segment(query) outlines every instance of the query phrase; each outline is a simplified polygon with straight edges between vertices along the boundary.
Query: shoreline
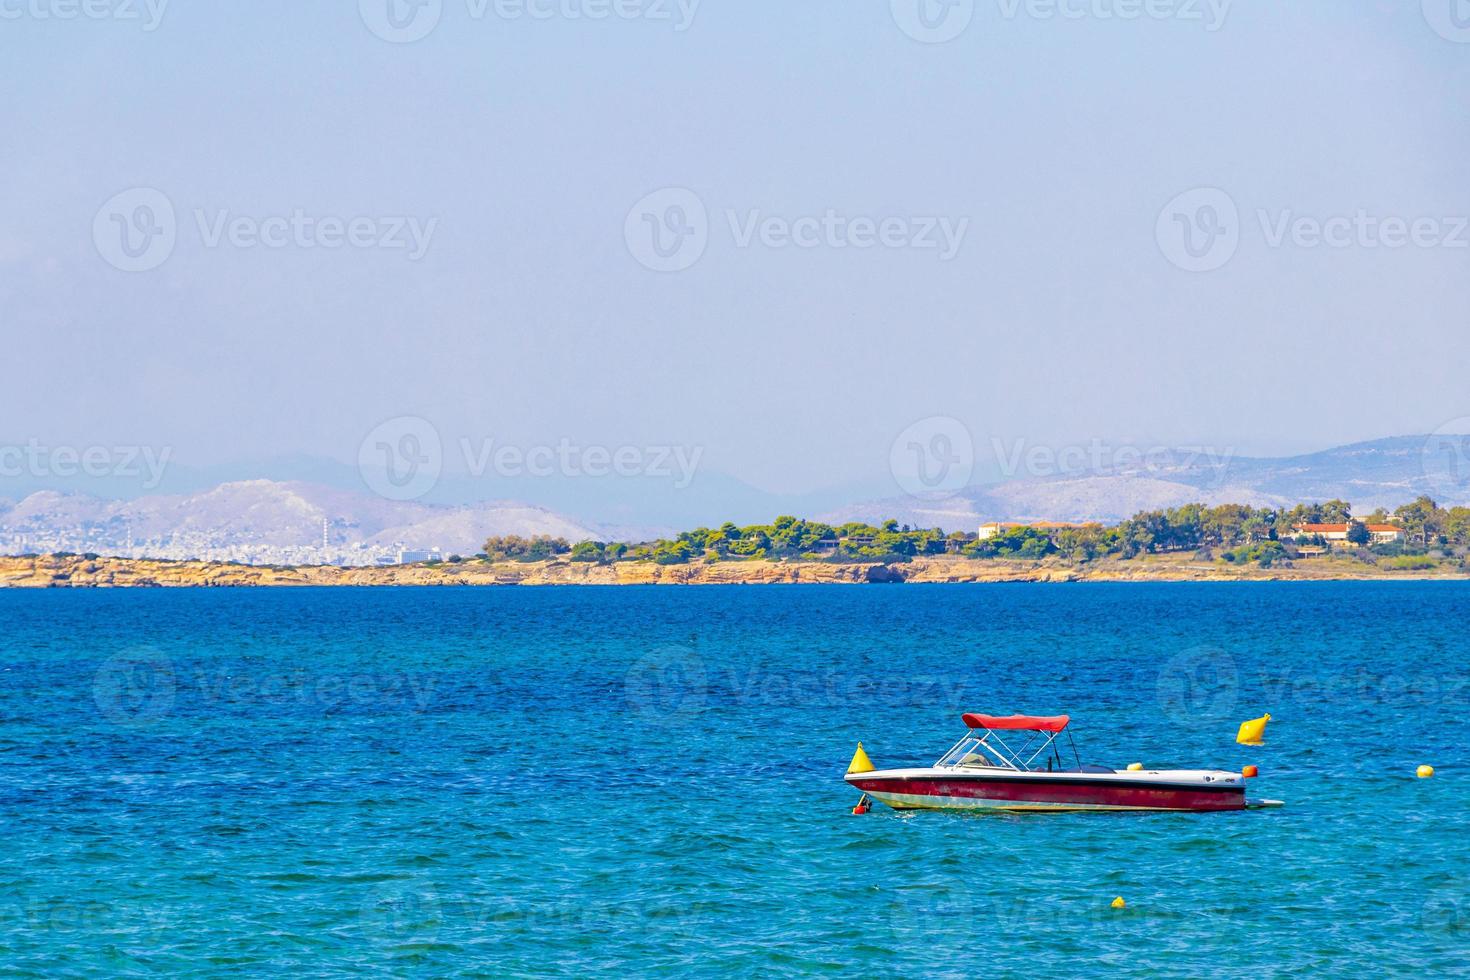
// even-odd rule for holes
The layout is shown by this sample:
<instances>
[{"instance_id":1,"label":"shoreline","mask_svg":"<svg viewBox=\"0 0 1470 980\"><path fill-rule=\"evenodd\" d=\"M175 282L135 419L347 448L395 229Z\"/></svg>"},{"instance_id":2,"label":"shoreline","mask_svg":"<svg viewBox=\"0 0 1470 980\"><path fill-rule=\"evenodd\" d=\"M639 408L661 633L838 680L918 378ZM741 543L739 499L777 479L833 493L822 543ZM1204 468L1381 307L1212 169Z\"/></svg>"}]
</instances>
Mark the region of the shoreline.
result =
<instances>
[{"instance_id":1,"label":"shoreline","mask_svg":"<svg viewBox=\"0 0 1470 980\"><path fill-rule=\"evenodd\" d=\"M467 560L460 563L349 567L331 566L255 566L217 562L46 555L35 557L0 556L0 588L116 588L370 586L541 586L564 585L612 586L635 585L968 584L1120 582L1394 581L1470 581L1470 575L1456 568L1427 571L1384 571L1347 557L1313 558L1267 568L1203 562L1190 555L1155 555L1126 559L1105 559L1075 566L1055 559L1028 561L943 556L913 559L903 563L840 563L794 560L716 561L666 566L644 561L607 564L582 563L561 559L533 562Z\"/></svg>"}]
</instances>

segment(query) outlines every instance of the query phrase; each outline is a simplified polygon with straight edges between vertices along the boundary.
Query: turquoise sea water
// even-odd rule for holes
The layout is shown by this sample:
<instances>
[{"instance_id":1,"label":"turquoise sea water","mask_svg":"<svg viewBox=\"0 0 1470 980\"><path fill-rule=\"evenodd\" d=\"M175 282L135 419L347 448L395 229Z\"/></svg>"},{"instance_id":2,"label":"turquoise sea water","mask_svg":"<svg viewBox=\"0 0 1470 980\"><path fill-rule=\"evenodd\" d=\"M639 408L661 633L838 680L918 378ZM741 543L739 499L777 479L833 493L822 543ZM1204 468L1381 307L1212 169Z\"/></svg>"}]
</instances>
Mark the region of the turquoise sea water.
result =
<instances>
[{"instance_id":1,"label":"turquoise sea water","mask_svg":"<svg viewBox=\"0 0 1470 980\"><path fill-rule=\"evenodd\" d=\"M864 973L985 975L1460 974L1470 968L1470 823L1465 722L1470 701L1470 588L1458 583L1185 585L217 590L0 593L0 969L17 975L304 974ZM849 815L856 796L840 778L860 737L878 766L931 763L957 738L961 711L1070 713L1085 762L1262 769L1253 793L1287 801L1284 810L1215 814ZM1235 745L1238 722L1271 711L1265 746Z\"/></svg>"}]
</instances>

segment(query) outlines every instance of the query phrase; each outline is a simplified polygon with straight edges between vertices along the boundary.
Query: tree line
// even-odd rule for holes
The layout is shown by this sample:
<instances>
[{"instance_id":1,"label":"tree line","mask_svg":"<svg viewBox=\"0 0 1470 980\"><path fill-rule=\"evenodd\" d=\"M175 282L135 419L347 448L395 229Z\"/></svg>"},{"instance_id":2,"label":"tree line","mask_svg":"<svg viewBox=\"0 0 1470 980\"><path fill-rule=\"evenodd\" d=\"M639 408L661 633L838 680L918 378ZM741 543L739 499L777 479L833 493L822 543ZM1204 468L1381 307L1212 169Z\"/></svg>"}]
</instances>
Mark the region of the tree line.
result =
<instances>
[{"instance_id":1,"label":"tree line","mask_svg":"<svg viewBox=\"0 0 1470 980\"><path fill-rule=\"evenodd\" d=\"M638 543L589 541L573 543L558 537L493 536L486 541L482 559L533 561L564 557L575 562L651 561L661 564L680 564L695 560L799 559L833 561L905 561L915 557L951 553L973 558L1039 559L1055 556L1074 562L1186 551L1201 552L1227 560L1266 563L1296 556L1295 547L1321 542L1292 530L1301 524L1347 524L1349 543L1367 549L1371 541L1368 525L1393 524L1402 528L1408 541L1396 546L1374 546L1374 551L1385 554L1440 547L1448 554L1470 547L1470 507L1443 508L1427 496L1389 512L1381 509L1360 518L1353 515L1350 503L1342 500L1299 504L1289 508L1258 508L1235 504L1212 506L1199 504L1142 512L1115 525L1054 528L1014 526L982 540L977 533L911 527L891 520L878 525L856 522L833 525L782 515L769 524L738 525L732 522L689 530L670 538Z\"/></svg>"}]
</instances>

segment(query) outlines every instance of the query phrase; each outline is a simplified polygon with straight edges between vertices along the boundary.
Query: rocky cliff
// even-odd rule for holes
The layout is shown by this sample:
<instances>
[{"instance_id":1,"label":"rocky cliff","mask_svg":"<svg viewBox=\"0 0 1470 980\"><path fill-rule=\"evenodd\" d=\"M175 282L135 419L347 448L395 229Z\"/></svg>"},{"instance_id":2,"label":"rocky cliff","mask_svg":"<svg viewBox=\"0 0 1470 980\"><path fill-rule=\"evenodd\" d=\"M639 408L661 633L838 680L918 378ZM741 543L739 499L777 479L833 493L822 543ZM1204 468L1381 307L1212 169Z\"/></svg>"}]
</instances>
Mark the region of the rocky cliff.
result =
<instances>
[{"instance_id":1,"label":"rocky cliff","mask_svg":"<svg viewBox=\"0 0 1470 980\"><path fill-rule=\"evenodd\" d=\"M332 566L255 566L209 562L44 556L36 557L0 557L0 587L31 588L84 587L406 586L483 585L632 585L973 583L1123 581L1200 581L1470 578L1453 567L1407 573L1381 570L1349 559L1324 558L1268 569L1202 562L1187 556L1153 556L1141 559L1100 561L1083 566L1070 566L1055 560L1032 562L934 557L898 564L864 563L846 564L794 561L715 562L672 566L635 561L606 565L560 561L527 563L470 561L451 564L348 568Z\"/></svg>"}]
</instances>

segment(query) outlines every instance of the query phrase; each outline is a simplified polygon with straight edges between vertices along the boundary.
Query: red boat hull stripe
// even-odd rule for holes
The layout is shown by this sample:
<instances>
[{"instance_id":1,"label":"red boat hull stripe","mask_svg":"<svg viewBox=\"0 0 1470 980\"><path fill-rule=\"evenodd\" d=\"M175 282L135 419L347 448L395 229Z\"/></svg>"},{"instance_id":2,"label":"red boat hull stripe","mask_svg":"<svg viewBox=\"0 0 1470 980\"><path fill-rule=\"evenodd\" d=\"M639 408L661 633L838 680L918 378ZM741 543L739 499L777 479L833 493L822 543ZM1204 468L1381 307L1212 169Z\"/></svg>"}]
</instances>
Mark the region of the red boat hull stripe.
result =
<instances>
[{"instance_id":1,"label":"red boat hull stripe","mask_svg":"<svg viewBox=\"0 0 1470 980\"><path fill-rule=\"evenodd\" d=\"M1017 803L1064 804L1194 810L1240 809L1244 807L1245 786L1196 787L1173 787L1159 783L1104 781L1100 780L1059 782L1020 779L888 778L870 779L852 778L848 781L859 790L879 794L900 794L909 796L1008 801Z\"/></svg>"}]
</instances>

